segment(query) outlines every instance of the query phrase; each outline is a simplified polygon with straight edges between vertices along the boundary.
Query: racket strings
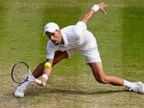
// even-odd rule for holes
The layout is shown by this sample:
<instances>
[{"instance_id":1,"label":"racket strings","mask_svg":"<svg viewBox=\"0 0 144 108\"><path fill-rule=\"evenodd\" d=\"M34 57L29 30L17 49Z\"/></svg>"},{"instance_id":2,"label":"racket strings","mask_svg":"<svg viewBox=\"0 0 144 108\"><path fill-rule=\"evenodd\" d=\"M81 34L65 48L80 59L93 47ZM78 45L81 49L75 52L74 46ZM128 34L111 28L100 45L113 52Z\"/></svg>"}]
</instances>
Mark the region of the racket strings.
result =
<instances>
[{"instance_id":1,"label":"racket strings","mask_svg":"<svg viewBox=\"0 0 144 108\"><path fill-rule=\"evenodd\" d=\"M24 64L20 63L21 64L17 64L14 68L13 73L13 78L16 82L20 83L24 82L27 78L29 73L29 71L28 67Z\"/></svg>"}]
</instances>

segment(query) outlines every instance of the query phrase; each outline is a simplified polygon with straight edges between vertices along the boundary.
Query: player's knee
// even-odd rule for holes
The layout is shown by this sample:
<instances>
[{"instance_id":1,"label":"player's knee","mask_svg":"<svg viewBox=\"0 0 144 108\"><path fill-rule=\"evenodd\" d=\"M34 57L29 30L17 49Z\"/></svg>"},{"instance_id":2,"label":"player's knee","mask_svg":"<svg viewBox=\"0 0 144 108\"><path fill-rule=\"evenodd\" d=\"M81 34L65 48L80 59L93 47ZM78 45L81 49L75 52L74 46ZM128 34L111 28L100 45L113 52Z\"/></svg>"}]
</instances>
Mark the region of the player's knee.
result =
<instances>
[{"instance_id":1,"label":"player's knee","mask_svg":"<svg viewBox=\"0 0 144 108\"><path fill-rule=\"evenodd\" d=\"M105 82L105 80L101 79L97 79L98 82L104 84Z\"/></svg>"},{"instance_id":2,"label":"player's knee","mask_svg":"<svg viewBox=\"0 0 144 108\"><path fill-rule=\"evenodd\" d=\"M107 82L105 76L102 76L96 79L99 83L106 84Z\"/></svg>"}]
</instances>

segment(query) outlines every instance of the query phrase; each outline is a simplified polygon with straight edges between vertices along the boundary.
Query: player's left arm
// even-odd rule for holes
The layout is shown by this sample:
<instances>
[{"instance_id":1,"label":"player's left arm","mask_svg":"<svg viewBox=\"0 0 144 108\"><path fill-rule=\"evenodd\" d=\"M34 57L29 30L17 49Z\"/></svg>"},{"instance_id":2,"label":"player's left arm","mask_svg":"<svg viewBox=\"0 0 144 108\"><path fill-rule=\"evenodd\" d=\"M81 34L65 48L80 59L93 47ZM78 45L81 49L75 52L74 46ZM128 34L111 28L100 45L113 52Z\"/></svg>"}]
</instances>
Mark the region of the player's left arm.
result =
<instances>
[{"instance_id":1,"label":"player's left arm","mask_svg":"<svg viewBox=\"0 0 144 108\"><path fill-rule=\"evenodd\" d=\"M88 10L88 11L83 17L81 21L84 21L82 22L87 23L92 17L95 13L96 12L99 10L101 11L106 15L107 14L105 10L105 9L107 6L103 1L102 3L96 4L92 6L90 10Z\"/></svg>"}]
</instances>

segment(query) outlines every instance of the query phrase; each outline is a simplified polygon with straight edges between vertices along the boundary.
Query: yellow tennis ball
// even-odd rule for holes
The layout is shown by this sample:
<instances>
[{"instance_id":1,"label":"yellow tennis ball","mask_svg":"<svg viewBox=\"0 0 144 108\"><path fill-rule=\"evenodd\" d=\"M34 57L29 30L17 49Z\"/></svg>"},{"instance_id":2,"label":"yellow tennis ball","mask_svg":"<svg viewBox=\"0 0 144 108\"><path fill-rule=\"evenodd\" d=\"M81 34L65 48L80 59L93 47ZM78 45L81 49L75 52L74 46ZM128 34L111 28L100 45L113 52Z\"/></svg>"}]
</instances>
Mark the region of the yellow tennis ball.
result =
<instances>
[{"instance_id":1,"label":"yellow tennis ball","mask_svg":"<svg viewBox=\"0 0 144 108\"><path fill-rule=\"evenodd\" d=\"M45 68L51 68L51 63L50 62L46 62L44 65Z\"/></svg>"}]
</instances>

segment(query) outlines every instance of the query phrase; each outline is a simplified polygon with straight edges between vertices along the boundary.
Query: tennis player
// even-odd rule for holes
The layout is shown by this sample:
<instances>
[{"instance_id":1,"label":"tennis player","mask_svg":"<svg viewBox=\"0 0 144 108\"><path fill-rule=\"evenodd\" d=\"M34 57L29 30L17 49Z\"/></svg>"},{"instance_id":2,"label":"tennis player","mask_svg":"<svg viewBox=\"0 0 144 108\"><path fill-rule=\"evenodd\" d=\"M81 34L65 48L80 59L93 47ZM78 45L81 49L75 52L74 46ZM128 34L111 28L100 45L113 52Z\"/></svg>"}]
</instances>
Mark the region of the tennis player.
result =
<instances>
[{"instance_id":1,"label":"tennis player","mask_svg":"<svg viewBox=\"0 0 144 108\"><path fill-rule=\"evenodd\" d=\"M102 62L98 48L97 42L95 37L87 28L87 24L88 22L97 11L101 11L102 12L106 15L107 14L105 10L106 6L107 7L105 3L100 3L98 4L94 4L83 17L83 18L74 25L67 26L61 29L59 27L56 23L52 22L47 23L44 28L44 35L46 35L49 39L47 43L47 56L46 61L45 61L38 65L36 69L34 70L33 75L29 75L29 78L36 77L34 78L39 78L41 75L41 81L44 82L39 85L45 87L46 83L50 74L51 74L52 68L49 64L48 66L45 64L49 63L53 66L58 63L62 60L66 58L68 58L72 55L76 53L78 53L84 56L86 64L88 64L90 67L96 80L100 83L104 84L108 84L127 87L130 91L133 91L139 93L144 93L144 84L141 82L131 82L121 78L114 76L107 75L104 71ZM16 88L15 95L17 97L24 97L24 94L31 81L27 81L25 82Z\"/></svg>"}]
</instances>

